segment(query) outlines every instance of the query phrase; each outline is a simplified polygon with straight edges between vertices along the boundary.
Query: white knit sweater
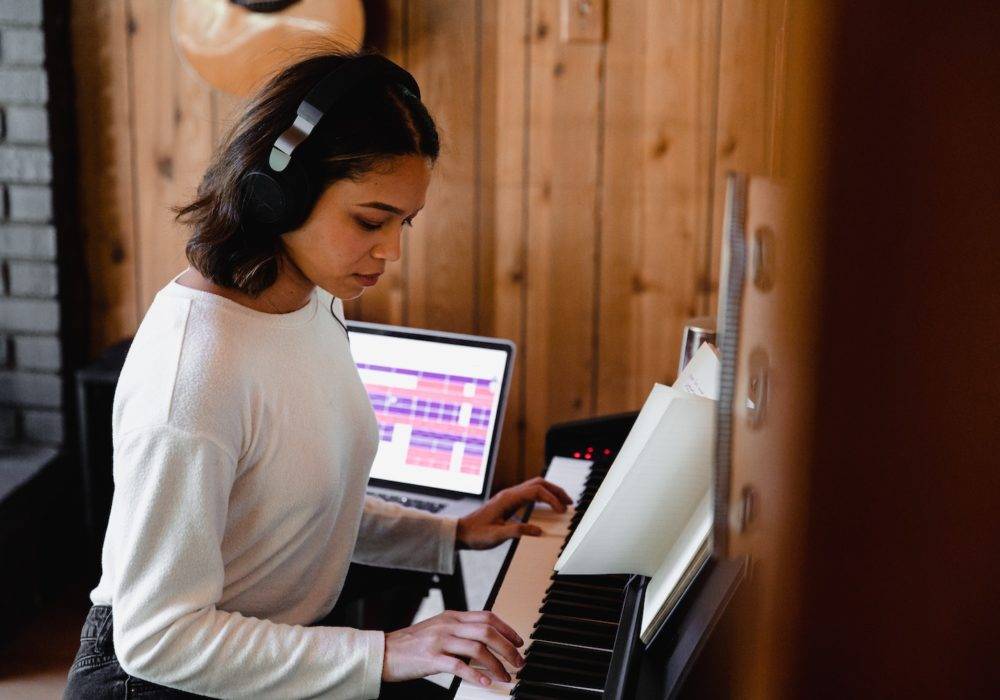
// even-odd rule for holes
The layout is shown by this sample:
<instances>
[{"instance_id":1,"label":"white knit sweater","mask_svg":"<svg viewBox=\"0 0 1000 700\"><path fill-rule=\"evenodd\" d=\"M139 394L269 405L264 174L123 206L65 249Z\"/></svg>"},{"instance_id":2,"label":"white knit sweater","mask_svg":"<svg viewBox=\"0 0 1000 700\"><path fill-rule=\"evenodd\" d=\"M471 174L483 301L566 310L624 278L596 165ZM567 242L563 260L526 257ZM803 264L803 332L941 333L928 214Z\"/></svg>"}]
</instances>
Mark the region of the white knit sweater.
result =
<instances>
[{"instance_id":1,"label":"white knit sweater","mask_svg":"<svg viewBox=\"0 0 1000 700\"><path fill-rule=\"evenodd\" d=\"M451 573L453 564L456 521L428 515L365 497L365 487L378 443L377 421L351 357L344 329L330 314L331 295L317 288L304 308L285 314L261 313L214 294L185 287L173 281L158 293L135 336L116 390L113 419L115 493L102 556L103 575L91 601L112 606L115 651L127 674L210 697L287 697L376 698L379 692L384 650L383 632L304 626L326 616L339 596L350 560L368 564ZM343 321L343 304L337 299L333 309Z\"/></svg>"}]
</instances>

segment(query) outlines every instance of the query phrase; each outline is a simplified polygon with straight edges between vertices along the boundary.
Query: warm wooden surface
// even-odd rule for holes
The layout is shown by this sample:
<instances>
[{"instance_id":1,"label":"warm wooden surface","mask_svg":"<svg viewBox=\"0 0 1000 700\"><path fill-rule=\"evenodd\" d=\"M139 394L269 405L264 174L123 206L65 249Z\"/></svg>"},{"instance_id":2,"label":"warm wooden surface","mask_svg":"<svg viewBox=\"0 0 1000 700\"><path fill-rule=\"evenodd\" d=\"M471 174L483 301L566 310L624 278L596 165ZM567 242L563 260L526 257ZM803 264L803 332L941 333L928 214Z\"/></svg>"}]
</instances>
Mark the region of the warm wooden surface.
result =
<instances>
[{"instance_id":1,"label":"warm wooden surface","mask_svg":"<svg viewBox=\"0 0 1000 700\"><path fill-rule=\"evenodd\" d=\"M104 348L136 328L141 317L137 289L133 162L132 158L130 80L126 8L124 0L95 3L91 12L72 12L73 58L77 65L76 96L80 169L78 199L84 234L90 296L88 309L90 318L92 352Z\"/></svg>"},{"instance_id":2,"label":"warm wooden surface","mask_svg":"<svg viewBox=\"0 0 1000 700\"><path fill-rule=\"evenodd\" d=\"M528 116L530 147L527 166L526 319L523 361L527 383L525 398L525 453L530 469L542 453L545 431L555 417L574 418L591 414L593 400L595 263L598 230L596 216L600 102L598 74L601 69L601 45L589 43L565 43L559 40L559 1L545 0L531 3Z\"/></svg>"},{"instance_id":3,"label":"warm wooden surface","mask_svg":"<svg viewBox=\"0 0 1000 700\"><path fill-rule=\"evenodd\" d=\"M792 673L789 641L798 616L799 592L795 574L801 567L807 469L803 468L802 456L806 451L815 390L813 361L816 329L814 314L817 294L816 241L794 225L787 184L761 177L749 180L746 228L750 241L763 228L774 234L769 238L774 269L772 286L763 288L753 284L751 263L745 280L733 428L733 457L731 478L729 556L750 556L753 574L743 587L743 605L737 631L738 649L755 651L739 655L736 669L741 697L771 698L790 683ZM741 399L751 395L750 380L767 387L761 420L752 424L747 403ZM742 520L746 497L751 510ZM766 367L766 378L757 372L757 366Z\"/></svg>"},{"instance_id":4,"label":"warm wooden surface","mask_svg":"<svg viewBox=\"0 0 1000 700\"><path fill-rule=\"evenodd\" d=\"M370 41L413 71L441 128L443 147L425 209L405 239L403 257L363 299L347 306L353 318L511 337L518 345L518 359L497 480L504 485L539 472L544 431L553 422L639 407L654 381L673 381L683 319L712 311L716 285L721 193L725 170L735 167L757 174L774 174L786 20L785 0L636 1L607 3L603 26L583 26L564 42L562 11L575 5L557 0L384 0L366 3ZM87 9L75 12L77 77L82 132L81 195L91 291L92 353L133 332L157 289L184 267L184 231L173 225L168 207L186 202L239 101L205 87L180 61L169 39L169 0L76 0Z\"/></svg>"}]
</instances>

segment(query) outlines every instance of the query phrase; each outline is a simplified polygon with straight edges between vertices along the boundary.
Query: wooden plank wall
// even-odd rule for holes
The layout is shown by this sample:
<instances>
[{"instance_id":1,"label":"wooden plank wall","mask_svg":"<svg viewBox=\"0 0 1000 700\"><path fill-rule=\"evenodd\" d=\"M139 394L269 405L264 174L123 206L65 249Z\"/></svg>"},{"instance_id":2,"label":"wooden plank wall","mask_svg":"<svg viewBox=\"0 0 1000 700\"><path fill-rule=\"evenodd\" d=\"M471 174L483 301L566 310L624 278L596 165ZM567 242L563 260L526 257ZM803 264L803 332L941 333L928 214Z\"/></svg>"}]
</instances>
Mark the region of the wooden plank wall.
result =
<instances>
[{"instance_id":1,"label":"wooden plank wall","mask_svg":"<svg viewBox=\"0 0 1000 700\"><path fill-rule=\"evenodd\" d=\"M758 174L777 175L787 0L608 0L596 40L565 41L561 31L564 12L576 12L577 3L564 0L385 0L365 3L382 51L412 70L441 129L443 146L426 207L404 240L403 259L347 313L353 318L509 337L520 349L497 475L499 486L539 473L545 430L553 422L639 408L654 381L673 381L683 319L714 310L724 174L732 167ZM76 0L74 35L81 132L81 191L87 252L93 353L134 331L157 289L184 267L183 232L172 223L169 207L188 200L238 101L207 88L178 58L170 41L169 0Z\"/></svg>"}]
</instances>

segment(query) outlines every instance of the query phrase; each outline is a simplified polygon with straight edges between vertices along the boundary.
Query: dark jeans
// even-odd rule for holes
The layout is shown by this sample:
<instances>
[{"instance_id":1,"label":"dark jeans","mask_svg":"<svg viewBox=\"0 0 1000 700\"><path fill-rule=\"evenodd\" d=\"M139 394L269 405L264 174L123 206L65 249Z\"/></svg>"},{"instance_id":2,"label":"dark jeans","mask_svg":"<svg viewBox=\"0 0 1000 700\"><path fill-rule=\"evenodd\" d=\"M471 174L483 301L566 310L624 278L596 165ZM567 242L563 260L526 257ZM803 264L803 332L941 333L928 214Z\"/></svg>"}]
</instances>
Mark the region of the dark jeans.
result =
<instances>
[{"instance_id":1,"label":"dark jeans","mask_svg":"<svg viewBox=\"0 0 1000 700\"><path fill-rule=\"evenodd\" d=\"M64 696L64 700L96 700L141 697L151 700L204 697L153 683L128 675L119 663L114 651L112 637L112 609L108 606L93 606L88 614L81 633L81 645L69 673L68 683ZM401 683L383 684L380 699L429 700L448 697L448 691L426 680L418 680ZM345 593L362 588L356 584L357 578L349 575L350 587L345 581ZM341 603L349 596L341 595ZM326 623L328 618L316 624Z\"/></svg>"},{"instance_id":2,"label":"dark jeans","mask_svg":"<svg viewBox=\"0 0 1000 700\"><path fill-rule=\"evenodd\" d=\"M81 632L81 645L69 673L67 687L64 695L65 699L96 700L126 698L143 696L151 699L158 698L195 698L199 696L162 686L128 675L120 665L114 652L112 638L112 615L110 606L93 606L87 616Z\"/></svg>"}]
</instances>

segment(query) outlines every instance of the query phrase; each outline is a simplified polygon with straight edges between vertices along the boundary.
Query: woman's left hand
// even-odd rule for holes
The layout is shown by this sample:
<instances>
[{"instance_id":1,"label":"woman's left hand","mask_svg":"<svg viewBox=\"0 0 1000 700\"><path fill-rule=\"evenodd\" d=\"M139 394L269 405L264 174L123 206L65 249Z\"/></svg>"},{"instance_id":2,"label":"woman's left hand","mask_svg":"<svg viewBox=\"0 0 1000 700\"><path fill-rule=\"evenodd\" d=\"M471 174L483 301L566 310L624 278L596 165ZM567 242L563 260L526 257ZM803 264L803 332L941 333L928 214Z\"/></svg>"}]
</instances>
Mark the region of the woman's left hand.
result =
<instances>
[{"instance_id":1,"label":"woman's left hand","mask_svg":"<svg viewBox=\"0 0 1000 700\"><path fill-rule=\"evenodd\" d=\"M508 520L516 511L527 504L537 501L548 503L556 512L565 512L567 506L572 504L572 500L562 488L540 477L536 477L520 484L503 490L494 495L486 504L458 521L456 544L461 549L487 549L495 546L506 540L523 535L538 536L542 534L542 530L537 526Z\"/></svg>"}]
</instances>

